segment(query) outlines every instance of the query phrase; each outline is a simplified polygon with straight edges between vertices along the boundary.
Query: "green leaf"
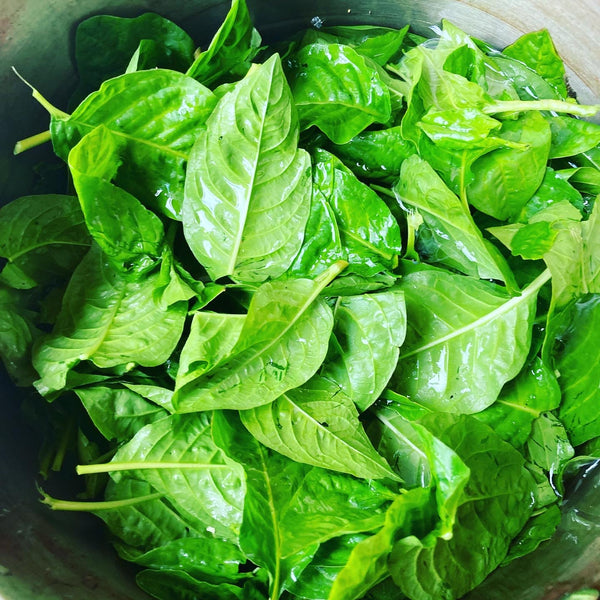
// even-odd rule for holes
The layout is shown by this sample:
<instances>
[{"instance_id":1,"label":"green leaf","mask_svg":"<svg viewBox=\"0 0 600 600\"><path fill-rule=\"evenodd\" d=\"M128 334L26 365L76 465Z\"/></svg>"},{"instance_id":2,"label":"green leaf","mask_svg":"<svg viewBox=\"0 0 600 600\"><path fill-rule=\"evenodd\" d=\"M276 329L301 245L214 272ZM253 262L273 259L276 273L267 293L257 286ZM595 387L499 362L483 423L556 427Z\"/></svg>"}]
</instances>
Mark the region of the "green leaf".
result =
<instances>
[{"instance_id":1,"label":"green leaf","mask_svg":"<svg viewBox=\"0 0 600 600\"><path fill-rule=\"evenodd\" d=\"M230 9L222 24L211 41L207 49L199 53L187 71L187 75L210 87L229 74L244 75L250 66L252 60L260 48L261 38L257 31L253 28L251 18L245 0L232 0Z\"/></svg>"},{"instance_id":2,"label":"green leaf","mask_svg":"<svg viewBox=\"0 0 600 600\"><path fill-rule=\"evenodd\" d=\"M439 270L428 269L406 275L398 286L405 293L408 329L396 372L391 383L391 388L428 407L447 412L473 413L484 409L495 401L503 385L518 374L526 359L531 341L531 329L535 315L537 294L540 288L550 277L546 271L517 296L510 298L497 286ZM485 361L480 361L479 356L486 356Z\"/></svg>"},{"instance_id":3,"label":"green leaf","mask_svg":"<svg viewBox=\"0 0 600 600\"><path fill-rule=\"evenodd\" d=\"M527 442L528 453L532 462L554 476L561 472L566 463L574 456L574 452L564 427L560 420L551 413L544 413L534 421L531 435Z\"/></svg>"},{"instance_id":4,"label":"green leaf","mask_svg":"<svg viewBox=\"0 0 600 600\"><path fill-rule=\"evenodd\" d=\"M512 82L517 92L520 99L525 101L545 99L562 99L561 93L555 87L535 71L519 60L500 54L494 53L493 59L497 70L502 76Z\"/></svg>"},{"instance_id":5,"label":"green leaf","mask_svg":"<svg viewBox=\"0 0 600 600\"><path fill-rule=\"evenodd\" d=\"M353 548L367 536L363 534L354 534L336 538L320 546L312 561L302 572L302 577L292 583L288 589L295 596L311 600L321 600L328 597L334 581L347 562Z\"/></svg>"},{"instance_id":6,"label":"green leaf","mask_svg":"<svg viewBox=\"0 0 600 600\"><path fill-rule=\"evenodd\" d=\"M302 39L302 45L317 43L336 43L350 46L360 54L369 58L381 66L394 61L403 48L406 35L408 31L408 26L398 29L366 25L353 25L349 26L336 26L307 30Z\"/></svg>"},{"instance_id":7,"label":"green leaf","mask_svg":"<svg viewBox=\"0 0 600 600\"><path fill-rule=\"evenodd\" d=\"M68 371L83 360L92 360L98 367L109 368L131 362L144 366L156 366L166 361L177 343L182 332L186 311L186 305L181 302L163 311L153 298L156 275L150 275L138 281L130 281L112 268L99 249L94 246L75 271L64 296L63 306L51 334L44 338L34 351L33 363L41 377L36 383L37 390L43 394L59 390L65 386Z\"/></svg>"},{"instance_id":8,"label":"green leaf","mask_svg":"<svg viewBox=\"0 0 600 600\"><path fill-rule=\"evenodd\" d=\"M471 148L485 142L490 134L501 127L501 122L476 109L470 108L444 110L433 109L428 111L417 124L436 145L452 149L458 149Z\"/></svg>"},{"instance_id":9,"label":"green leaf","mask_svg":"<svg viewBox=\"0 0 600 600\"><path fill-rule=\"evenodd\" d=\"M75 38L75 57L80 80L75 96L79 100L99 88L103 81L124 73L131 57L142 42L152 42L160 48L159 60L147 66L183 71L192 63L194 50L194 42L184 31L170 21L154 13L146 13L135 18L124 18L106 15L93 16L81 22L77 28Z\"/></svg>"},{"instance_id":10,"label":"green leaf","mask_svg":"<svg viewBox=\"0 0 600 600\"><path fill-rule=\"evenodd\" d=\"M556 409L560 403L561 394L556 375L541 359L536 357L532 364L528 365L516 378L505 385L497 401L485 410L474 415L479 420L491 427L503 440L510 443L517 449L522 450L531 433L533 422L544 412Z\"/></svg>"},{"instance_id":11,"label":"green leaf","mask_svg":"<svg viewBox=\"0 0 600 600\"><path fill-rule=\"evenodd\" d=\"M341 570L333 582L328 600L355 600L362 597L370 588L386 579L389 575L387 560L393 546L395 536L406 535L409 531L421 529L431 518L431 500L432 496L430 488L416 488L398 496L386 513L386 521L383 527L379 532L357 544L352 550L346 564Z\"/></svg>"},{"instance_id":12,"label":"green leaf","mask_svg":"<svg viewBox=\"0 0 600 600\"><path fill-rule=\"evenodd\" d=\"M503 54L522 62L546 80L557 92L563 98L567 97L566 77L564 64L557 52L549 32L545 29L525 34L512 44L503 49Z\"/></svg>"},{"instance_id":13,"label":"green leaf","mask_svg":"<svg viewBox=\"0 0 600 600\"><path fill-rule=\"evenodd\" d=\"M332 154L319 149L316 153L313 171L313 198L328 204L335 216L345 258L350 263L349 270L362 276L371 276L383 270L392 269L397 265L397 257L401 250L401 240L399 226L386 204L374 191L364 184ZM356 210L357 205L361 206L361 211Z\"/></svg>"},{"instance_id":14,"label":"green leaf","mask_svg":"<svg viewBox=\"0 0 600 600\"><path fill-rule=\"evenodd\" d=\"M159 600L195 600L199 598L206 600L242 600L242 588L228 583L214 584L194 578L184 570L168 569L149 570L140 571L136 576L136 581L141 589Z\"/></svg>"},{"instance_id":15,"label":"green leaf","mask_svg":"<svg viewBox=\"0 0 600 600\"><path fill-rule=\"evenodd\" d=\"M582 299L568 308L562 320L564 326L555 333L555 345L553 354L557 370L560 374L559 381L562 393L562 401L557 415L566 428L573 446L577 446L600 435L600 418L597 408L600 391L600 355L597 337L600 327L600 295L596 294Z\"/></svg>"},{"instance_id":16,"label":"green leaf","mask_svg":"<svg viewBox=\"0 0 600 600\"><path fill-rule=\"evenodd\" d=\"M430 260L455 268L468 275L484 279L493 279L505 281L508 268L505 262L484 239L480 230L475 224L469 211L460 199L450 191L428 162L414 156L404 162L400 178L396 184L393 191L402 207L415 210L423 217L424 223L417 232L418 240L427 240L425 244Z\"/></svg>"},{"instance_id":17,"label":"green leaf","mask_svg":"<svg viewBox=\"0 0 600 600\"><path fill-rule=\"evenodd\" d=\"M173 541L185 537L193 538L205 535L201 524L186 518L175 510L164 498L155 498L142 502L134 503L107 510L98 510L93 513L103 520L111 533L120 542L144 552L160 547ZM121 477L117 483L110 478L106 487L105 498L107 502L133 499L147 496L157 491L146 482L128 477Z\"/></svg>"},{"instance_id":18,"label":"green leaf","mask_svg":"<svg viewBox=\"0 0 600 600\"><path fill-rule=\"evenodd\" d=\"M554 159L574 156L592 149L600 144L600 124L573 118L568 116L547 116L546 118L550 125L552 138L549 158Z\"/></svg>"},{"instance_id":19,"label":"green leaf","mask_svg":"<svg viewBox=\"0 0 600 600\"><path fill-rule=\"evenodd\" d=\"M31 364L31 352L34 339L41 333L32 325L36 314L24 305L22 293L12 289L6 288L0 285L0 358L7 372L16 384L22 386L29 386L36 378L36 374Z\"/></svg>"},{"instance_id":20,"label":"green leaf","mask_svg":"<svg viewBox=\"0 0 600 600\"><path fill-rule=\"evenodd\" d=\"M160 69L125 74L105 81L97 92L90 94L69 117L53 117L51 123L52 139L55 153L66 161L69 152L83 136L99 125L103 125L123 141L121 156L123 161L115 183L150 207L172 218L180 219L186 163L199 130L215 107L216 96L209 90L190 78L178 72Z\"/></svg>"},{"instance_id":21,"label":"green leaf","mask_svg":"<svg viewBox=\"0 0 600 600\"><path fill-rule=\"evenodd\" d=\"M389 128L378 130L366 130L358 134L344 144L331 144L328 149L341 160L357 177L389 181L394 181L400 174L400 169L403 161L414 153L414 146L403 138L400 125Z\"/></svg>"},{"instance_id":22,"label":"green leaf","mask_svg":"<svg viewBox=\"0 0 600 600\"><path fill-rule=\"evenodd\" d=\"M183 213L184 231L189 245L199 261L215 280L228 274L240 281L252 282L278 276L287 270L302 244L304 229L309 215L310 181L310 161L307 153L297 148L298 138L297 116L278 56L274 56L264 64L252 70L233 90L222 97L194 147L188 169Z\"/></svg>"},{"instance_id":23,"label":"green leaf","mask_svg":"<svg viewBox=\"0 0 600 600\"><path fill-rule=\"evenodd\" d=\"M105 386L93 386L84 388L75 391L93 422L102 435L109 440L127 441L134 436L136 432L144 426L166 416L166 411L150 403L132 390L125 388L113 388Z\"/></svg>"},{"instance_id":24,"label":"green leaf","mask_svg":"<svg viewBox=\"0 0 600 600\"><path fill-rule=\"evenodd\" d=\"M281 588L290 586L298 574L296 569L305 567L313 557L318 544L339 535L374 529L382 524L384 507L393 496L387 489L373 482L362 481L351 477L303 465L271 452L254 439L244 428L233 413L217 412L213 426L213 434L217 443L227 451L231 457L244 465L248 487L244 507L244 518L240 535L240 546L253 562L268 569L271 576L271 598L277 598Z\"/></svg>"},{"instance_id":25,"label":"green leaf","mask_svg":"<svg viewBox=\"0 0 600 600\"><path fill-rule=\"evenodd\" d=\"M245 319L245 315L222 314L209 312L196 312L193 318L188 336L181 352L175 387L178 389L209 371L231 354L240 336Z\"/></svg>"},{"instance_id":26,"label":"green leaf","mask_svg":"<svg viewBox=\"0 0 600 600\"><path fill-rule=\"evenodd\" d=\"M418 600L453 600L461 597L482 581L503 560L512 539L521 529L531 514L530 498L533 482L524 465L523 457L512 446L499 439L491 429L468 416L431 414L419 422L456 453L470 471L470 478L459 501L454 525L450 536L438 537L434 531L422 538L412 534L396 542L390 555L389 566L394 581L408 597ZM483 554L479 549L482 544L487 549Z\"/></svg>"},{"instance_id":27,"label":"green leaf","mask_svg":"<svg viewBox=\"0 0 600 600\"><path fill-rule=\"evenodd\" d=\"M542 182L545 175L551 140L550 128L546 120L536 112L522 114L517 120L504 122L498 136L512 142L517 142L529 145L526 149L505 148L495 150L477 159L471 166L474 179L467 187L467 196L470 204L479 210L500 220L515 218Z\"/></svg>"},{"instance_id":28,"label":"green leaf","mask_svg":"<svg viewBox=\"0 0 600 600\"><path fill-rule=\"evenodd\" d=\"M0 275L0 281L12 287L27 289L41 284L54 283L69 276L88 250L91 242L77 198L71 196L55 195L38 195L21 197L0 208L0 255L8 260Z\"/></svg>"},{"instance_id":29,"label":"green leaf","mask_svg":"<svg viewBox=\"0 0 600 600\"><path fill-rule=\"evenodd\" d=\"M540 513L531 517L525 526L512 543L508 554L501 564L501 566L506 566L516 559L527 555L536 550L541 543L548 540L554 535L561 520L561 511L557 504L552 504Z\"/></svg>"},{"instance_id":30,"label":"green leaf","mask_svg":"<svg viewBox=\"0 0 600 600\"><path fill-rule=\"evenodd\" d=\"M290 70L288 75L302 128L307 129L313 125L319 127L335 144L344 144L373 123L386 123L391 115L391 103L389 90L383 82L374 66L364 57L347 45L315 43L302 47L290 61Z\"/></svg>"},{"instance_id":31,"label":"green leaf","mask_svg":"<svg viewBox=\"0 0 600 600\"><path fill-rule=\"evenodd\" d=\"M322 376L337 383L345 394L354 401L361 412L367 409L381 394L395 370L399 354L399 348L404 341L406 330L406 313L403 293L395 290L341 298L336 305L334 327L328 355L321 372Z\"/></svg>"},{"instance_id":32,"label":"green leaf","mask_svg":"<svg viewBox=\"0 0 600 600\"><path fill-rule=\"evenodd\" d=\"M242 469L215 446L211 436L211 413L198 413L193 415L172 415L141 428L130 441L119 449L110 463L97 466L79 467L79 473L108 471L117 483L123 477L123 473L148 482L156 490L168 496L170 502L176 511L197 524L200 529L207 529L225 540L236 541L239 531L245 488Z\"/></svg>"},{"instance_id":33,"label":"green leaf","mask_svg":"<svg viewBox=\"0 0 600 600\"><path fill-rule=\"evenodd\" d=\"M297 279L288 281L276 281L262 284L254 294L238 339L230 353L211 369L177 389L173 399L175 408L179 413L220 408L247 409L270 403L285 392L304 383L316 372L325 358L328 342L333 326L332 312L319 295L327 283L340 271L335 264L320 280Z\"/></svg>"},{"instance_id":34,"label":"green leaf","mask_svg":"<svg viewBox=\"0 0 600 600\"><path fill-rule=\"evenodd\" d=\"M159 259L163 248L164 230L161 220L129 193L111 183L116 177L121 164L120 154L124 149L127 142L112 133L105 126L100 126L83 137L79 143L69 152L68 162L88 230L96 242L117 268L125 271L148 269Z\"/></svg>"},{"instance_id":35,"label":"green leaf","mask_svg":"<svg viewBox=\"0 0 600 600\"><path fill-rule=\"evenodd\" d=\"M145 552L120 544L116 545L119 556L124 559L150 569L165 570L175 569L184 571L192 577L200 578L214 584L239 579L245 575L238 575L239 566L245 562L246 558L236 545L214 537L184 537L174 540Z\"/></svg>"},{"instance_id":36,"label":"green leaf","mask_svg":"<svg viewBox=\"0 0 600 600\"><path fill-rule=\"evenodd\" d=\"M522 209L518 217L519 222L526 223L533 220L534 215L538 214L543 210L558 203L569 202L582 213L584 204L581 194L567 181L559 173L548 167L545 173L544 178L541 184L534 194ZM577 216L574 220L580 220ZM572 210L574 215L578 214Z\"/></svg>"},{"instance_id":37,"label":"green leaf","mask_svg":"<svg viewBox=\"0 0 600 600\"><path fill-rule=\"evenodd\" d=\"M323 378L309 380L304 386L289 391L270 404L241 412L240 416L243 424L257 440L268 447L296 461L338 471L367 479L396 478L394 473L371 445L358 419L358 413L351 399L336 385Z\"/></svg>"},{"instance_id":38,"label":"green leaf","mask_svg":"<svg viewBox=\"0 0 600 600\"><path fill-rule=\"evenodd\" d=\"M271 453L248 433L233 415L216 411L214 418L213 433L218 445L226 451L230 457L243 465L246 476L246 491L240 537L240 546L247 556L256 564L267 569L270 575L270 598L278 598L295 563L313 555L317 546L307 547L285 562L282 549L283 539L283 529L281 523L282 514L305 474L307 468L300 464Z\"/></svg>"},{"instance_id":39,"label":"green leaf","mask_svg":"<svg viewBox=\"0 0 600 600\"><path fill-rule=\"evenodd\" d=\"M314 277L326 270L328 266L339 260L347 258L342 242L341 235L334 211L323 194L317 187L313 185L310 212L304 233L304 240L300 249L286 275L298 277Z\"/></svg>"},{"instance_id":40,"label":"green leaf","mask_svg":"<svg viewBox=\"0 0 600 600\"><path fill-rule=\"evenodd\" d=\"M551 249L557 236L557 231L551 227L550 223L546 221L537 221L517 230L512 240L511 250L513 254L521 256L527 260L531 260L542 259L547 252Z\"/></svg>"}]
</instances>

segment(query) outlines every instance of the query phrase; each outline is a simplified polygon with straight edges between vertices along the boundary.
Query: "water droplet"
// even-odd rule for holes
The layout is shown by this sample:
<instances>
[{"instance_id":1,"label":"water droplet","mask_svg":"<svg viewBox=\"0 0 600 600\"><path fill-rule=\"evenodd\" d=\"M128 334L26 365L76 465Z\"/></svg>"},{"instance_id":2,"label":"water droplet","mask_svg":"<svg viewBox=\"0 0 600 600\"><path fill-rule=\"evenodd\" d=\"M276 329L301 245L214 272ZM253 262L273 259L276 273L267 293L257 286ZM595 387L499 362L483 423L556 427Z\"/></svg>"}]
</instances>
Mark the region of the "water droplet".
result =
<instances>
[{"instance_id":1,"label":"water droplet","mask_svg":"<svg viewBox=\"0 0 600 600\"><path fill-rule=\"evenodd\" d=\"M318 16L316 16L311 19L311 25L317 29L319 29L324 25L324 21Z\"/></svg>"}]
</instances>

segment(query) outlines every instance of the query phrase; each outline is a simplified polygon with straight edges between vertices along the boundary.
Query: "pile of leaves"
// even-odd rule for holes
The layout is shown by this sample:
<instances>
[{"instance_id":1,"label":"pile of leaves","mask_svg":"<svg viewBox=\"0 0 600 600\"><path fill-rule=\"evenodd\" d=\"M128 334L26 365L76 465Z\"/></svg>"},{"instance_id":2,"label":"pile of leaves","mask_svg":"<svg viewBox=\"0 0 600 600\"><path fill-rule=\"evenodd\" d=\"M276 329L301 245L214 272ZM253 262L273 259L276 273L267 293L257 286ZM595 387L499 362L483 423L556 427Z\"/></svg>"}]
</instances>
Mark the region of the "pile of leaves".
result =
<instances>
[{"instance_id":1,"label":"pile of leaves","mask_svg":"<svg viewBox=\"0 0 600 600\"><path fill-rule=\"evenodd\" d=\"M137 575L139 586L158 599L450 600L463 596L499 566L528 553L551 536L559 521L565 474L587 457L600 456L600 206L600 126L580 118L594 115L599 107L582 106L569 97L564 67L546 30L525 35L500 53L445 21L431 40L404 30L359 25L311 29L275 46L263 46L243 0L234 0L224 23L203 52L177 25L152 13L133 19L97 15L77 29L75 54L81 80L70 115L33 93L51 114L50 130L18 143L17 152L49 140L69 172L71 195L48 194L18 198L0 210L0 255L7 259L0 276L0 355L18 385L33 385L45 400L34 405L50 436L42 453L42 474L61 466L71 447L86 485L78 501L42 497L53 509L90 510L106 523L120 557L144 567Z\"/></svg>"}]
</instances>

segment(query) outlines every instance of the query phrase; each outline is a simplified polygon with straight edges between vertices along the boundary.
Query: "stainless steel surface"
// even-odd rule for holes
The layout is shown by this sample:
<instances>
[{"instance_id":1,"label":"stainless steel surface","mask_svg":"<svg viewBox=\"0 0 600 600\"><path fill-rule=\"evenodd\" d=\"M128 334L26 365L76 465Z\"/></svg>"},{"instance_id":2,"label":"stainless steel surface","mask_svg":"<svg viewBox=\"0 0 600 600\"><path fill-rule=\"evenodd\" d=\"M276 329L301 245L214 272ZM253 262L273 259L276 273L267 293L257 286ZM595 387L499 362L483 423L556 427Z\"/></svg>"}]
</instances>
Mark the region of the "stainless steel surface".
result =
<instances>
[{"instance_id":1,"label":"stainless steel surface","mask_svg":"<svg viewBox=\"0 0 600 600\"><path fill-rule=\"evenodd\" d=\"M7 600L100 600L145 598L132 582L131 574L114 556L92 516L52 513L38 502L35 486L37 439L20 418L19 407L21 395L0 372L0 570L0 598ZM30 168L49 151L42 147L15 158L11 153L15 141L47 128L47 115L30 96L30 91L11 73L12 64L54 104L63 108L74 83L71 55L72 34L77 23L91 14L109 13L132 17L149 9L171 18L193 33L200 44L208 40L222 19L230 3L213 0L177 2L166 0L3 0L0 22L0 205L31 190ZM399 26L409 22L422 34L445 17L472 34L501 47L516 39L522 32L548 27L568 66L571 85L584 103L600 98L600 39L597 34L600 26L600 3L596 0L580 0L566 4L558 0L455 0L320 0L290 1L248 0L258 28L269 39L309 25L311 18L318 15L327 23L373 23ZM540 581L518 581L529 590L518 595L503 587L507 580L492 580L490 593L476 598L492 598L493 592L521 600L554 599L575 585L597 582L600 571L599 551L600 487L597 477L587 484L587 513L572 512L567 516L558 544L554 546L554 558L534 558L540 565L546 559L550 567L531 575ZM583 516L589 523L579 529L575 539L572 532Z\"/></svg>"}]
</instances>

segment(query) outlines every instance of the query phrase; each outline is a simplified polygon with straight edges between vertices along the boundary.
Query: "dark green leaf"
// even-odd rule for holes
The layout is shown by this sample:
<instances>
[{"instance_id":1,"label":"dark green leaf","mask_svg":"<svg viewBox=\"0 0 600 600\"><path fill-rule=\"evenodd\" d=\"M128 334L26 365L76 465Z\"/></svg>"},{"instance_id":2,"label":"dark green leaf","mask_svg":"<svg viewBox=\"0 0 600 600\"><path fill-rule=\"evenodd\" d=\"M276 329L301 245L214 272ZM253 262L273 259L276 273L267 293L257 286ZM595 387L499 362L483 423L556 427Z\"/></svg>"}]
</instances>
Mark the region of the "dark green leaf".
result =
<instances>
[{"instance_id":1,"label":"dark green leaf","mask_svg":"<svg viewBox=\"0 0 600 600\"><path fill-rule=\"evenodd\" d=\"M251 18L245 0L232 0L230 9L225 19L211 41L207 49L197 55L187 74L207 86L211 86L229 74L244 76L260 47L261 37L253 27Z\"/></svg>"},{"instance_id":2,"label":"dark green leaf","mask_svg":"<svg viewBox=\"0 0 600 600\"><path fill-rule=\"evenodd\" d=\"M146 13L133 19L106 15L93 16L80 23L77 29L75 39L75 54L80 80L75 96L80 101L88 94L98 89L103 81L124 73L132 56L142 42L153 42L161 51L155 55L156 59L145 67L156 67L184 71L193 62L194 42L187 34L172 22L156 14Z\"/></svg>"},{"instance_id":3,"label":"dark green leaf","mask_svg":"<svg viewBox=\"0 0 600 600\"><path fill-rule=\"evenodd\" d=\"M40 284L54 283L58 280L67 278L88 250L91 242L77 198L71 196L55 195L41 195L18 198L0 209L0 256L9 260L0 274L0 281L16 288L27 289Z\"/></svg>"}]
</instances>

